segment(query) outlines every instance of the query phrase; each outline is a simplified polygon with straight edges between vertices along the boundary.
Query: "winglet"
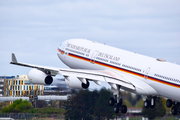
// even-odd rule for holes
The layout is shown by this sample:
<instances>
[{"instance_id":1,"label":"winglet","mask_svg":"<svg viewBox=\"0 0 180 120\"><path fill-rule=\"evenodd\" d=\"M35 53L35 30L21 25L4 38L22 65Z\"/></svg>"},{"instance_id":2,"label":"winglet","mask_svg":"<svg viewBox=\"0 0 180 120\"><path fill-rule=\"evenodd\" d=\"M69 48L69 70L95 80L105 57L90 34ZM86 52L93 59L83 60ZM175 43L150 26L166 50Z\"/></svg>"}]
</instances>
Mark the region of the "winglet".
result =
<instances>
[{"instance_id":1,"label":"winglet","mask_svg":"<svg viewBox=\"0 0 180 120\"><path fill-rule=\"evenodd\" d=\"M18 63L14 53L12 53L12 63Z\"/></svg>"}]
</instances>

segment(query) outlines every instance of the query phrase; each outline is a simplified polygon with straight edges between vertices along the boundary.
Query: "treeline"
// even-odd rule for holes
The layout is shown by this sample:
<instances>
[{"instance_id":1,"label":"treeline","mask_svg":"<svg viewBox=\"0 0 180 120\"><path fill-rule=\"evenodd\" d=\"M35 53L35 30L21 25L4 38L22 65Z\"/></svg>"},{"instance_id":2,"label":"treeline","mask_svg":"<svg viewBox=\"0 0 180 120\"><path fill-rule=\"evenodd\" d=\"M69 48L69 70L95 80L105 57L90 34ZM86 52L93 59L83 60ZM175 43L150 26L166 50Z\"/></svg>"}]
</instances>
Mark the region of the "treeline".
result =
<instances>
[{"instance_id":1,"label":"treeline","mask_svg":"<svg viewBox=\"0 0 180 120\"><path fill-rule=\"evenodd\" d=\"M67 104L65 110L66 108L65 118L68 119L74 120L81 119L90 120L95 119L95 118L100 120L101 119L108 118L106 119L113 118L114 118L115 113L114 115L113 109L112 107L108 105L108 100L111 96L112 98L112 93L104 88L99 91L96 90L92 91L86 90L82 90L77 93L78 92L74 92L75 94Z\"/></svg>"},{"instance_id":2,"label":"treeline","mask_svg":"<svg viewBox=\"0 0 180 120\"><path fill-rule=\"evenodd\" d=\"M113 107L109 106L108 103L109 98L113 96L110 90L105 89L107 88L102 88L102 89L98 91L96 90L92 91L86 90L82 90L76 91L78 90L72 90L72 96L70 100L65 102L55 101L51 101L49 106L47 103L43 101L38 102L38 100L36 106L40 108L33 108L31 104L26 100L25 101L21 100L17 100L12 104L8 106L4 106L1 111L3 113L24 113L24 112L28 113L57 114L64 114L66 119L70 118L71 120L74 119L85 119L89 120L94 119L114 118L116 115L113 111ZM126 106L131 107L136 105L137 100L141 100L139 96L133 95L127 92L124 92L120 94L125 100L124 99L124 104L129 104ZM117 116L121 116L120 112ZM52 107L56 107L57 108L52 108Z\"/></svg>"},{"instance_id":3,"label":"treeline","mask_svg":"<svg viewBox=\"0 0 180 120\"><path fill-rule=\"evenodd\" d=\"M33 108L31 104L27 100L23 101L22 99L14 101L14 103L8 106L4 106L1 110L2 113L25 113L23 112L30 113L51 114L55 114L64 115L66 119L76 120L79 119L84 119L89 120L96 119L100 120L109 119L115 118L117 114L117 116L122 116L122 113L116 114L113 111L113 107L109 106L108 102L109 98L113 96L112 92L111 91L106 89L107 88L102 88L102 89L98 91L96 90L92 91L86 90L82 90L76 91L78 90L72 90L72 96L70 100L66 101L51 101L49 106L46 102L42 101L37 102L37 107L41 107L39 108ZM143 106L143 101L140 95L135 95L128 92L123 91L123 93L121 90L120 96L122 96L123 100L123 104L126 104L128 108L133 107L139 108L143 108L143 110L142 114L147 117L151 119L155 118L156 117L161 117L165 115L166 111L165 102L166 100L163 98L157 98L156 107L152 109L152 108L145 109Z\"/></svg>"},{"instance_id":4,"label":"treeline","mask_svg":"<svg viewBox=\"0 0 180 120\"><path fill-rule=\"evenodd\" d=\"M43 114L41 115L46 114L54 114L63 115L65 112L65 110L60 108L47 107L39 108L33 108L33 107L29 101L20 99L15 101L14 100L13 104L6 106L2 106L1 113L34 113Z\"/></svg>"},{"instance_id":5,"label":"treeline","mask_svg":"<svg viewBox=\"0 0 180 120\"><path fill-rule=\"evenodd\" d=\"M14 101L13 104L12 104L8 106L3 106L3 108L1 110L2 113L22 113L31 109L33 109L33 108L30 102L26 100L19 99L19 100Z\"/></svg>"},{"instance_id":6,"label":"treeline","mask_svg":"<svg viewBox=\"0 0 180 120\"><path fill-rule=\"evenodd\" d=\"M120 113L116 114L113 111L113 107L109 106L108 102L109 98L113 96L110 90L108 90L104 88L103 88L99 91L95 90L93 91L85 90L81 90L78 92L74 91L74 95L71 100L67 102L65 106L66 106L65 118L68 119L74 120L77 119L82 119L82 118L87 120L98 119L98 120L111 119L116 117L117 116L115 115L120 116L124 115ZM132 94L128 92L123 91L123 93L121 90L120 95L123 99L123 104L126 104L129 109L131 107L142 108L142 112L141 115L142 115L149 118L150 119L154 119L158 117L159 118L163 117L166 113L166 109L167 109L165 105L166 101L164 98L160 97L159 96L156 100L156 104L155 108L149 108L147 109L143 107L144 101L143 101L141 96L139 95Z\"/></svg>"},{"instance_id":7,"label":"treeline","mask_svg":"<svg viewBox=\"0 0 180 120\"><path fill-rule=\"evenodd\" d=\"M92 91L87 90L73 91L74 95L70 101L66 103L66 109L65 118L68 119L70 118L71 120L78 119L85 119L89 120L94 119L100 119L98 120L105 119L111 119L115 117L117 116L115 115L121 116L122 115L121 113L117 114L114 113L113 111L113 107L111 106L109 106L108 101L110 97L113 97L113 95L111 91L106 89L107 88L103 88L99 91L96 90ZM142 108L143 106L143 102L140 95L132 95L131 93L127 92L121 92L120 95L123 99L123 104L126 104L128 108L129 107L137 107Z\"/></svg>"}]
</instances>

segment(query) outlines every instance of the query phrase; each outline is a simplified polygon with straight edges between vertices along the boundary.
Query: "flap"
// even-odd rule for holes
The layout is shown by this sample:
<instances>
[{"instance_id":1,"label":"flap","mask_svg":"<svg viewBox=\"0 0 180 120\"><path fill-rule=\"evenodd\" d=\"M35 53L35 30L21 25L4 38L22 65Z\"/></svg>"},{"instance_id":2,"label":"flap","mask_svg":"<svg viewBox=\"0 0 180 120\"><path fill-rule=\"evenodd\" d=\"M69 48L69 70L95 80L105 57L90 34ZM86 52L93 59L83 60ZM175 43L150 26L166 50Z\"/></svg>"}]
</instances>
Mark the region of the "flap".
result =
<instances>
[{"instance_id":1,"label":"flap","mask_svg":"<svg viewBox=\"0 0 180 120\"><path fill-rule=\"evenodd\" d=\"M61 69L59 70L59 74L60 74L64 76L72 76L70 75L76 76L82 78L88 79L92 81L104 81L110 83L112 83L123 86L123 87L133 90L135 90L135 88L133 84L121 76L120 76L116 74L112 71L106 70L90 70L74 69Z\"/></svg>"}]
</instances>

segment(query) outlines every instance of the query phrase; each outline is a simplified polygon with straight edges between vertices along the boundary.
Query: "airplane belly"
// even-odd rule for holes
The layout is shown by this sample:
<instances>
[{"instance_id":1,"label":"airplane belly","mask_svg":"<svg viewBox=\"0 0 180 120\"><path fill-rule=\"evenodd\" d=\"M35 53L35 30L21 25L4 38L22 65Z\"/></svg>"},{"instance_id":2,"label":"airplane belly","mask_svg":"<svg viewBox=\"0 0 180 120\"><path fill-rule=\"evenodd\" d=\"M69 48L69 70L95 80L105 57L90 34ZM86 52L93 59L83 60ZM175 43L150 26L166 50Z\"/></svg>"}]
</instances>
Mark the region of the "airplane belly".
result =
<instances>
[{"instance_id":1,"label":"airplane belly","mask_svg":"<svg viewBox=\"0 0 180 120\"><path fill-rule=\"evenodd\" d=\"M133 85L135 86L135 90L134 91L130 91L136 94L145 95L158 95L157 91L152 87L141 79L145 79L143 78L131 75L128 74L120 71L116 71L112 70L113 71L117 73L116 77L117 76L118 78L118 74L120 76L122 76Z\"/></svg>"},{"instance_id":2,"label":"airplane belly","mask_svg":"<svg viewBox=\"0 0 180 120\"><path fill-rule=\"evenodd\" d=\"M180 88L173 87L171 86L158 83L153 83L155 84L151 84L152 87L156 89L156 90L159 94L159 95L164 97L167 98L171 99L175 101L180 102L180 93L179 95L180 91Z\"/></svg>"}]
</instances>

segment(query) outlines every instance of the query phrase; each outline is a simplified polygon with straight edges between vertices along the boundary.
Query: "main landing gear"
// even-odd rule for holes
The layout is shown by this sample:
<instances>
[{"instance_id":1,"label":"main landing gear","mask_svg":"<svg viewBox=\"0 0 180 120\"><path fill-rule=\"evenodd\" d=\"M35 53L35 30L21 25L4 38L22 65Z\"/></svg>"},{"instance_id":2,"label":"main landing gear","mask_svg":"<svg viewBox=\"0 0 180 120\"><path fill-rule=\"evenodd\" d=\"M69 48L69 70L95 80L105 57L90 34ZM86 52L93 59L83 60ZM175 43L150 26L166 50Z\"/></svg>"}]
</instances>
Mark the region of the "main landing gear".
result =
<instances>
[{"instance_id":1,"label":"main landing gear","mask_svg":"<svg viewBox=\"0 0 180 120\"><path fill-rule=\"evenodd\" d=\"M167 107L170 108L171 108L171 112L173 115L177 115L178 113L179 111L180 113L180 103L178 102L172 101L171 99L167 99L166 104ZM148 107L154 108L156 104L155 99L156 101L156 97L148 97L144 102L144 107L146 108L150 108Z\"/></svg>"},{"instance_id":2,"label":"main landing gear","mask_svg":"<svg viewBox=\"0 0 180 120\"><path fill-rule=\"evenodd\" d=\"M171 109L171 112L173 115L177 115L179 111L180 112L180 103L179 102L176 102L169 99L167 99L167 101L166 101L166 106L169 108L172 107ZM172 106L173 106L173 107Z\"/></svg>"},{"instance_id":3,"label":"main landing gear","mask_svg":"<svg viewBox=\"0 0 180 120\"><path fill-rule=\"evenodd\" d=\"M157 97L148 97L144 102L144 107L146 108L150 108L148 107L153 108L154 108L156 104L156 100L155 102L156 98Z\"/></svg>"},{"instance_id":4,"label":"main landing gear","mask_svg":"<svg viewBox=\"0 0 180 120\"><path fill-rule=\"evenodd\" d=\"M127 106L126 105L122 105L122 97L121 99L119 95L120 91L120 86L118 86L117 89L115 89L112 87L111 89L113 93L114 97L115 98L111 97L108 102L110 106L114 106L114 109L113 109L115 113L119 113L120 110L122 113L126 113L127 111Z\"/></svg>"}]
</instances>

